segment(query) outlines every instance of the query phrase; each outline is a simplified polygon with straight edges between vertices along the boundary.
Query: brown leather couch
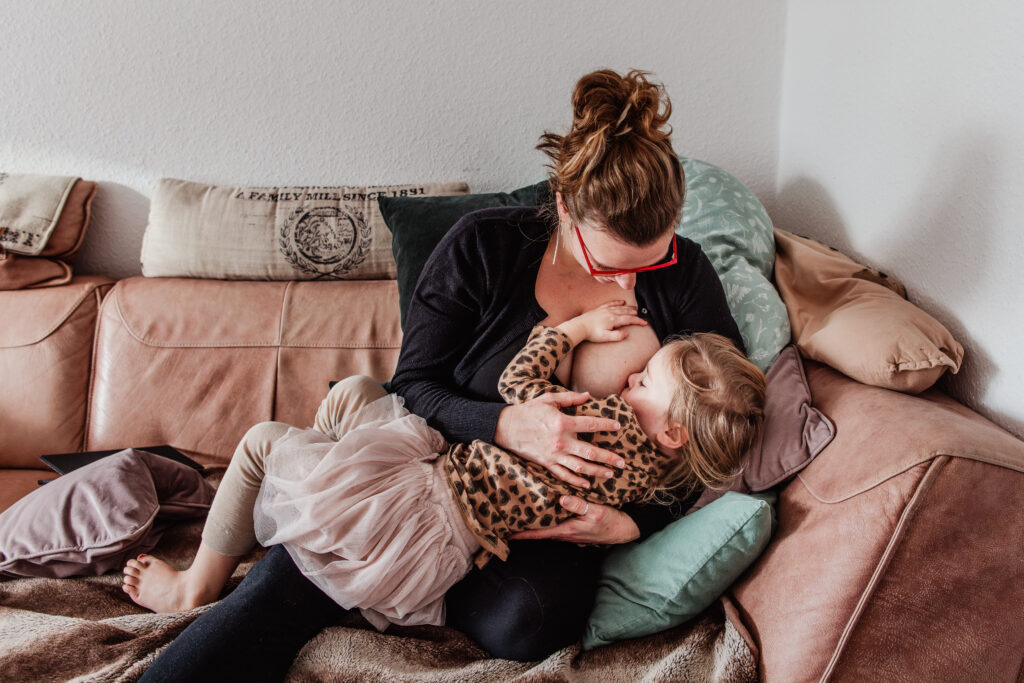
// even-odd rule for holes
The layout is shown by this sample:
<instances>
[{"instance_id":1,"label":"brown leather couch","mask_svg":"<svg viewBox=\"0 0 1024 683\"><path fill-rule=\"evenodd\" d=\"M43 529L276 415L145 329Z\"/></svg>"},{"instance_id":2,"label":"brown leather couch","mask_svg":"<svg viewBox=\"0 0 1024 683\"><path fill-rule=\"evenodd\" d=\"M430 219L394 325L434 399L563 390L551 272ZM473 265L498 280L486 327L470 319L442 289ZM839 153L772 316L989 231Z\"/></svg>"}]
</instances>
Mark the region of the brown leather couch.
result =
<instances>
[{"instance_id":1,"label":"brown leather couch","mask_svg":"<svg viewBox=\"0 0 1024 683\"><path fill-rule=\"evenodd\" d=\"M733 599L759 650L761 676L768 681L831 680L1015 681L1021 677L1024 652L1024 443L936 390L914 397L857 383L822 365L807 363L815 402L838 426L833 443L779 494L777 534L764 555L733 588ZM401 339L396 287L393 281L257 283L174 279L78 277L65 286L0 293L0 510L35 487L45 476L39 454L169 443L208 464L226 464L239 438L255 422L271 419L307 426L330 381L358 372L386 380L395 366Z\"/></svg>"}]
</instances>

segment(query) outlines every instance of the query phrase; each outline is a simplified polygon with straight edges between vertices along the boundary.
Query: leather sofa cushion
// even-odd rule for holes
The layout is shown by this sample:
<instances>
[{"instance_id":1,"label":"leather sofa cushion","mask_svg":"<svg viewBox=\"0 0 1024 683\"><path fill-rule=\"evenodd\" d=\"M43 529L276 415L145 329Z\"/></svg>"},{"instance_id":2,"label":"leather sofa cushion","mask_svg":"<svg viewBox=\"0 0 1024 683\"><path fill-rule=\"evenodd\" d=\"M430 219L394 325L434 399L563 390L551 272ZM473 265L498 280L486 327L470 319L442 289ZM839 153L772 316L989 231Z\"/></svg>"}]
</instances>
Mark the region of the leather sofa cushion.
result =
<instances>
[{"instance_id":1,"label":"leather sofa cushion","mask_svg":"<svg viewBox=\"0 0 1024 683\"><path fill-rule=\"evenodd\" d=\"M0 396L0 468L43 468L39 455L80 450L83 441L88 385L95 325L102 295L110 287L111 279L93 276L76 278L67 285L40 289L0 291L0 308L3 312L3 322L0 326L0 374L5 380Z\"/></svg>"},{"instance_id":2,"label":"leather sofa cushion","mask_svg":"<svg viewBox=\"0 0 1024 683\"><path fill-rule=\"evenodd\" d=\"M918 396L861 384L815 362L805 364L816 406L835 422L837 436L780 494L777 510L778 530L763 557L732 589L741 615L760 645L760 670L764 681L823 680L861 659L862 669L887 661L928 660L932 675L922 673L921 680L969 678L964 672L989 669L998 673L983 680L1005 680L1005 651L1020 652L1019 610L997 608L998 600L1024 602L1024 563L1013 550L1024 538L1024 443L935 389ZM933 613L947 633L941 638L916 638L922 613ZM946 659L952 644L965 644L964 651ZM948 586L957 586L955 600L945 595ZM900 549L912 543L920 550L907 554ZM871 641L854 654L846 647ZM862 674L836 677L860 681Z\"/></svg>"},{"instance_id":3,"label":"leather sofa cushion","mask_svg":"<svg viewBox=\"0 0 1024 683\"><path fill-rule=\"evenodd\" d=\"M826 502L837 502L853 497L941 454L978 460L1024 472L1024 442L934 388L917 397L855 382L819 363L806 361L809 379L814 392L814 405L828 416L840 427L833 443L820 454L817 460L798 475L815 496Z\"/></svg>"},{"instance_id":4,"label":"leather sofa cushion","mask_svg":"<svg viewBox=\"0 0 1024 683\"><path fill-rule=\"evenodd\" d=\"M392 374L401 342L395 281L289 282L243 282L135 277L118 282L104 303L99 320L87 439L88 451L164 443L193 454L204 464L226 464L244 431L260 421L275 420L308 427L331 381L352 374L366 374L384 381Z\"/></svg>"}]
</instances>

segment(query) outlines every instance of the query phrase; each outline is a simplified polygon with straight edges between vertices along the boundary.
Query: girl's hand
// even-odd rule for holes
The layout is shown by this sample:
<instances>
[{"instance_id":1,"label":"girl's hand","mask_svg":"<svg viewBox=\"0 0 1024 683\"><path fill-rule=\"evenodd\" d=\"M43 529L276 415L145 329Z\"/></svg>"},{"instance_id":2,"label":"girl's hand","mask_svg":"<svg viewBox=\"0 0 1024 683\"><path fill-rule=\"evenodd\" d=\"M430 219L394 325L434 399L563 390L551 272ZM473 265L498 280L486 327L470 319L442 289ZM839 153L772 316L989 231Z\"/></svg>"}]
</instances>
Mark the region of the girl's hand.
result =
<instances>
[{"instance_id":1,"label":"girl's hand","mask_svg":"<svg viewBox=\"0 0 1024 683\"><path fill-rule=\"evenodd\" d=\"M557 326L570 337L575 346L583 341L600 342L622 341L628 334L620 328L632 325L646 326L648 323L637 315L637 306L626 304L623 300L607 302Z\"/></svg>"},{"instance_id":2,"label":"girl's hand","mask_svg":"<svg viewBox=\"0 0 1024 683\"><path fill-rule=\"evenodd\" d=\"M523 531L512 535L511 539L552 539L585 544L600 544L605 545L625 543L639 538L640 532L634 521L625 513L613 507L587 502L575 496L562 495L558 502L564 509L574 512L577 516L554 526L541 529Z\"/></svg>"},{"instance_id":3,"label":"girl's hand","mask_svg":"<svg viewBox=\"0 0 1024 683\"><path fill-rule=\"evenodd\" d=\"M625 462L616 454L578 439L576 435L581 432L615 431L621 426L616 420L590 416L572 416L564 413L558 408L583 403L589 399L589 393L555 392L539 396L522 403L505 407L500 414L494 438L495 444L545 468L558 478L574 487L585 489L590 487L590 482L579 475L584 474L598 479L609 478L614 474L610 467L622 468Z\"/></svg>"}]
</instances>

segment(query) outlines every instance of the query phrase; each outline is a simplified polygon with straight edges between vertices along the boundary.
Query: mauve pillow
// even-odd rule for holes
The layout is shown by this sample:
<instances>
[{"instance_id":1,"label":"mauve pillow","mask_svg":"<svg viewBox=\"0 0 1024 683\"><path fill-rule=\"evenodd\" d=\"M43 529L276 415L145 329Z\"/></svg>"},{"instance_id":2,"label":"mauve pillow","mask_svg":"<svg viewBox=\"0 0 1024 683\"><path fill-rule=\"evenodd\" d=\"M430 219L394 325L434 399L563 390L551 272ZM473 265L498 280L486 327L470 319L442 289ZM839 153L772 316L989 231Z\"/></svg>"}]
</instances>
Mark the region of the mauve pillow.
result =
<instances>
[{"instance_id":1,"label":"mauve pillow","mask_svg":"<svg viewBox=\"0 0 1024 683\"><path fill-rule=\"evenodd\" d=\"M801 357L796 347L791 344L784 348L766 376L767 384L764 424L757 441L741 458L742 472L733 482L731 490L741 492L757 492L769 489L791 477L805 467L831 442L835 435L835 427L831 420L812 405L812 398ZM722 496L725 492L707 489L691 509L697 509Z\"/></svg>"},{"instance_id":2,"label":"mauve pillow","mask_svg":"<svg viewBox=\"0 0 1024 683\"><path fill-rule=\"evenodd\" d=\"M0 515L0 572L15 576L60 577L100 574L123 567L127 559L153 548L170 522L206 516L215 492L196 470L169 459L143 451L128 449L104 458L53 480L19 500Z\"/></svg>"}]
</instances>

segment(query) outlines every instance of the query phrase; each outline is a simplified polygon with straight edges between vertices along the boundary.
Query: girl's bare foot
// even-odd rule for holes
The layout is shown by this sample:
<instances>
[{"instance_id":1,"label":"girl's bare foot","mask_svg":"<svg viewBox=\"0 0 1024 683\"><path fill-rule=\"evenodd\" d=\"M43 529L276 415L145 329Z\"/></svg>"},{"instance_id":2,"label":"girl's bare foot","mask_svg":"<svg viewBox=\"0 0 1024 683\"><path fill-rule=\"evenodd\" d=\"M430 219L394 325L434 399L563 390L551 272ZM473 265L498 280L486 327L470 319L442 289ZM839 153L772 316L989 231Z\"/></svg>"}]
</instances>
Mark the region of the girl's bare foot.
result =
<instances>
[{"instance_id":1,"label":"girl's bare foot","mask_svg":"<svg viewBox=\"0 0 1024 683\"><path fill-rule=\"evenodd\" d=\"M124 570L123 589L136 603L158 613L174 613L187 611L199 606L216 600L219 594L219 588L209 587L196 584L196 578L191 570L178 571L163 561L148 555L139 555L137 559L129 560Z\"/></svg>"}]
</instances>

